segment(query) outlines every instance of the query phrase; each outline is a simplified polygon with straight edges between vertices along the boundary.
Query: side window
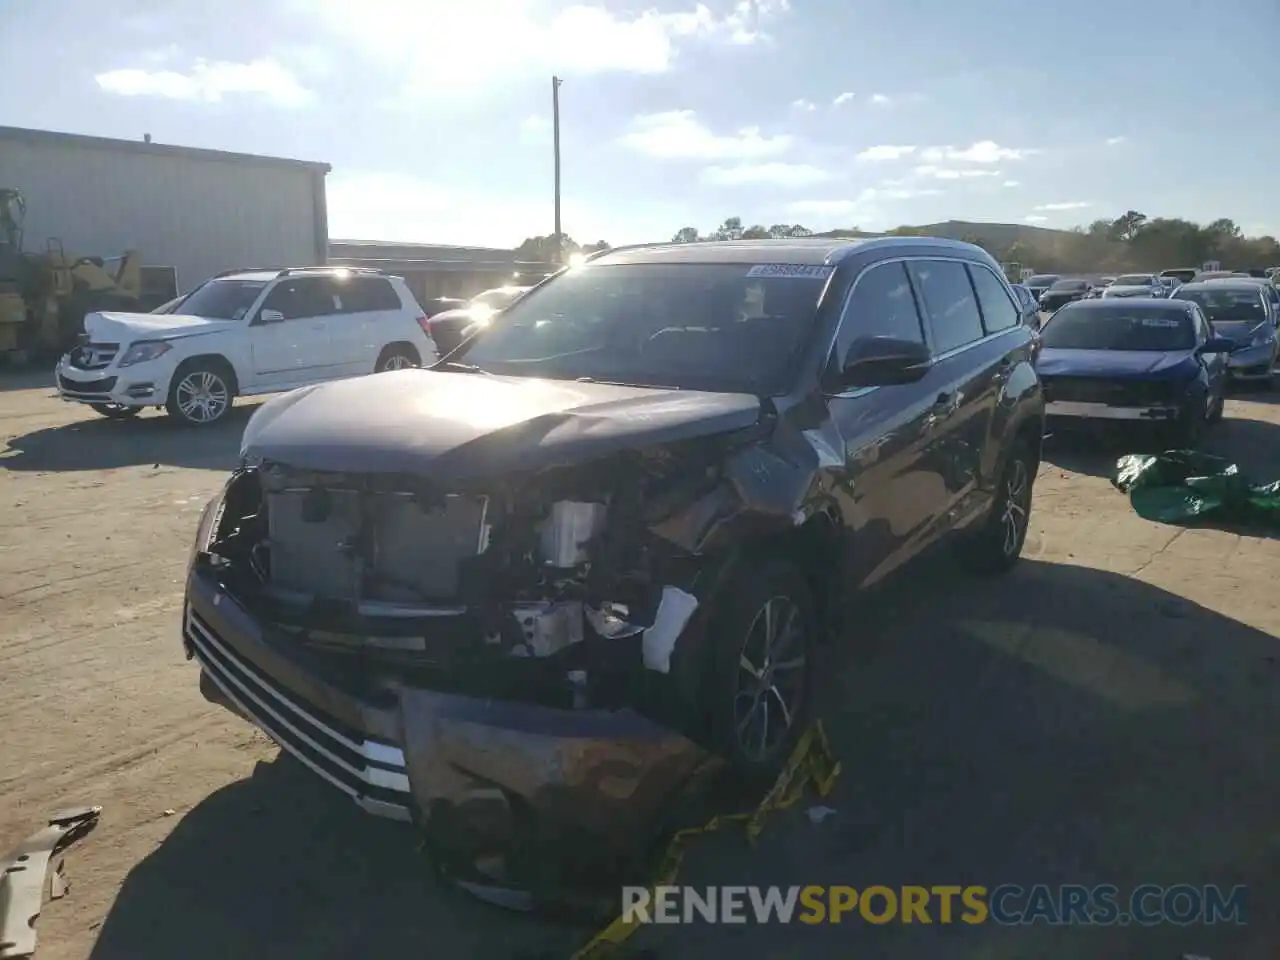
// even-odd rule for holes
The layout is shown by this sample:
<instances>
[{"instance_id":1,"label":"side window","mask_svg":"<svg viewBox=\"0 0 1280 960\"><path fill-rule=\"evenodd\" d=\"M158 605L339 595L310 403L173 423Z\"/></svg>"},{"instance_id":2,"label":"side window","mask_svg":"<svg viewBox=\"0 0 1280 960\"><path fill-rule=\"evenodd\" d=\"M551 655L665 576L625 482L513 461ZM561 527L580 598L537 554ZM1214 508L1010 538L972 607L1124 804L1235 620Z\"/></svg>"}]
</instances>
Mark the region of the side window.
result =
<instances>
[{"instance_id":1,"label":"side window","mask_svg":"<svg viewBox=\"0 0 1280 960\"><path fill-rule=\"evenodd\" d=\"M911 262L909 269L917 289L920 293L934 338L934 352L940 354L980 339L984 334L981 315L971 282L964 264L954 261L918 260Z\"/></svg>"},{"instance_id":2,"label":"side window","mask_svg":"<svg viewBox=\"0 0 1280 960\"><path fill-rule=\"evenodd\" d=\"M287 320L331 315L339 310L339 301L333 283L326 277L300 277L292 279L287 278L277 283L264 300L262 309L278 310Z\"/></svg>"},{"instance_id":3,"label":"side window","mask_svg":"<svg viewBox=\"0 0 1280 960\"><path fill-rule=\"evenodd\" d=\"M343 313L356 313L380 311L395 311L401 308L399 298L389 282L382 278L366 276L356 276L343 281L336 281Z\"/></svg>"},{"instance_id":4,"label":"side window","mask_svg":"<svg viewBox=\"0 0 1280 960\"><path fill-rule=\"evenodd\" d=\"M1207 320L1198 306L1191 303L1190 310L1196 337L1197 344L1203 344L1211 335Z\"/></svg>"},{"instance_id":5,"label":"side window","mask_svg":"<svg viewBox=\"0 0 1280 960\"><path fill-rule=\"evenodd\" d=\"M978 264L969 264L968 269L976 294L986 332L991 333L1017 326L1020 318L1020 312L1008 295L1005 285L988 269Z\"/></svg>"},{"instance_id":6,"label":"side window","mask_svg":"<svg viewBox=\"0 0 1280 960\"><path fill-rule=\"evenodd\" d=\"M904 265L900 262L878 264L867 270L857 281L841 319L835 347L835 362L842 363L853 341L862 337L881 336L924 342L921 320Z\"/></svg>"}]
</instances>

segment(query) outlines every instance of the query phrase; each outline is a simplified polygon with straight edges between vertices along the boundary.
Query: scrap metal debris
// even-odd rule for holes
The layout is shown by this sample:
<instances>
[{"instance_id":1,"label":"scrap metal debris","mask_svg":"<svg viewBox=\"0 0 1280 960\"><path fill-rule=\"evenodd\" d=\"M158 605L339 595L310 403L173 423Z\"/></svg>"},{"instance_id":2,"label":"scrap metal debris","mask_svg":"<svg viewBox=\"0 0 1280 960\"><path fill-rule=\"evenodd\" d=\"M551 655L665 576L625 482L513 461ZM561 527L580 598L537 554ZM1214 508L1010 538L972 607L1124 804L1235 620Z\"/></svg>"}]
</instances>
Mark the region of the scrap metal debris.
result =
<instances>
[{"instance_id":1,"label":"scrap metal debris","mask_svg":"<svg viewBox=\"0 0 1280 960\"><path fill-rule=\"evenodd\" d=\"M658 887L674 885L681 866L687 842L695 836L716 832L731 824L742 823L749 843L754 844L763 830L764 824L770 814L792 807L799 802L810 787L820 798L829 795L840 772L840 764L832 752L823 726L820 720L802 736L786 765L770 790L753 811L715 816L702 826L678 831L669 842L656 875L650 885L650 895ZM619 916L577 952L570 960L595 960L612 955L639 928L639 922Z\"/></svg>"},{"instance_id":2,"label":"scrap metal debris","mask_svg":"<svg viewBox=\"0 0 1280 960\"><path fill-rule=\"evenodd\" d=\"M46 826L26 839L0 863L0 960L32 956L36 948L35 922L42 909L46 871L55 854L92 830L98 823L102 807L94 806L61 812L50 818ZM58 864L50 881L51 892L55 898L66 892L66 881L60 878L62 865Z\"/></svg>"},{"instance_id":3,"label":"scrap metal debris","mask_svg":"<svg viewBox=\"0 0 1280 960\"><path fill-rule=\"evenodd\" d=\"M1174 450L1155 455L1129 455L1118 459L1112 481L1117 489L1128 494L1133 508L1145 520L1179 525L1204 518L1227 523L1280 529L1280 480L1258 484L1240 472L1238 466L1225 458L1190 450Z\"/></svg>"}]
</instances>

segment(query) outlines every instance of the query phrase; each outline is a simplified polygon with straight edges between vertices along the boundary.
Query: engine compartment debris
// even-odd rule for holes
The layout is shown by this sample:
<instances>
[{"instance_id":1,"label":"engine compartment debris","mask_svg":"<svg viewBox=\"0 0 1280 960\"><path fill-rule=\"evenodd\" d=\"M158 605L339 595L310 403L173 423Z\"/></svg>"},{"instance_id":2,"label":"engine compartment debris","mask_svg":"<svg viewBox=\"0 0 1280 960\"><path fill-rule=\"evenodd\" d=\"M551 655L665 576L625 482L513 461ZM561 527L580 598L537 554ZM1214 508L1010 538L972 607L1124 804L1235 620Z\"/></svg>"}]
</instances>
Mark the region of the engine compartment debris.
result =
<instances>
[{"instance_id":1,"label":"engine compartment debris","mask_svg":"<svg viewBox=\"0 0 1280 960\"><path fill-rule=\"evenodd\" d=\"M37 942L35 924L43 905L45 880L52 858L59 852L94 829L99 821L102 809L99 805L60 812L51 817L45 827L30 836L9 853L0 866L0 960L28 957L35 953ZM50 875L51 898L56 899L66 893L67 887L60 864Z\"/></svg>"}]
</instances>

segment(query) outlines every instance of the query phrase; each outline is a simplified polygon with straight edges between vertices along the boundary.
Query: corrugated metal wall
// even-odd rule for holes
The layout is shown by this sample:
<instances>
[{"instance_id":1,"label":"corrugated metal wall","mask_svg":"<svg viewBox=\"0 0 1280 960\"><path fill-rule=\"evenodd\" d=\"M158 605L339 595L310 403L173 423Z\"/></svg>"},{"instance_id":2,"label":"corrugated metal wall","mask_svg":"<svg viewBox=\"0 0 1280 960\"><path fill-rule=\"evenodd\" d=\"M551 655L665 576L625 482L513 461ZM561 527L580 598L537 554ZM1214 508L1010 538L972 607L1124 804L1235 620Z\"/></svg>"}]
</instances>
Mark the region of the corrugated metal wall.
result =
<instances>
[{"instance_id":1,"label":"corrugated metal wall","mask_svg":"<svg viewBox=\"0 0 1280 960\"><path fill-rule=\"evenodd\" d=\"M43 251L47 237L59 237L68 253L109 257L137 248L144 264L176 266L180 290L188 289L218 271L249 265L305 265L317 262L317 212L312 182L323 173L301 165L275 164L106 149L94 146L0 140L0 185L19 189L27 201L24 249Z\"/></svg>"}]
</instances>

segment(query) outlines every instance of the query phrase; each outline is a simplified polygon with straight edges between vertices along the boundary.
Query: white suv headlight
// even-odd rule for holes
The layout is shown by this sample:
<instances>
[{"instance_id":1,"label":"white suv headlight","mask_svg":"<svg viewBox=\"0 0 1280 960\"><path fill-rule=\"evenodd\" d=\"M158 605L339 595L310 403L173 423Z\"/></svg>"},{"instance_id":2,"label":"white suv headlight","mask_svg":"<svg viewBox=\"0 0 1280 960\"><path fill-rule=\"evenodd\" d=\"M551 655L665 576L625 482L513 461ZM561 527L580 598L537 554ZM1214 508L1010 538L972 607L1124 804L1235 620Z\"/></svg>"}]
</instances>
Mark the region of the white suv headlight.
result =
<instances>
[{"instance_id":1,"label":"white suv headlight","mask_svg":"<svg viewBox=\"0 0 1280 960\"><path fill-rule=\"evenodd\" d=\"M170 343L163 341L140 341L130 346L124 353L118 362L118 366L127 366L156 359L168 352L171 348Z\"/></svg>"}]
</instances>

